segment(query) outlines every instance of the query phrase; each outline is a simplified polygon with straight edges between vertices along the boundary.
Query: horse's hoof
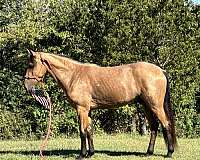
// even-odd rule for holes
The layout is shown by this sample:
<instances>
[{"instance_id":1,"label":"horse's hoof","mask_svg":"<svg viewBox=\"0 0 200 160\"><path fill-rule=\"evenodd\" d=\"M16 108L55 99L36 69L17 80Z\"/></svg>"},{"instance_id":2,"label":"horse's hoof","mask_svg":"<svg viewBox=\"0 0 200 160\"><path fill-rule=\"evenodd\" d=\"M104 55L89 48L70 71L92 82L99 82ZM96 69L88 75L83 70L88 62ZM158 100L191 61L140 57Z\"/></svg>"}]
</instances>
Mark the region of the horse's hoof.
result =
<instances>
[{"instance_id":1,"label":"horse's hoof","mask_svg":"<svg viewBox=\"0 0 200 160\"><path fill-rule=\"evenodd\" d=\"M153 154L153 152L151 151L147 151L146 156L152 156Z\"/></svg>"},{"instance_id":2,"label":"horse's hoof","mask_svg":"<svg viewBox=\"0 0 200 160\"><path fill-rule=\"evenodd\" d=\"M74 159L76 160L81 160L83 159L79 156Z\"/></svg>"},{"instance_id":3,"label":"horse's hoof","mask_svg":"<svg viewBox=\"0 0 200 160\"><path fill-rule=\"evenodd\" d=\"M166 158L172 158L172 153L170 152L169 151L165 157Z\"/></svg>"},{"instance_id":4,"label":"horse's hoof","mask_svg":"<svg viewBox=\"0 0 200 160\"><path fill-rule=\"evenodd\" d=\"M89 158L94 155L94 151L88 151L87 156L87 158Z\"/></svg>"},{"instance_id":5,"label":"horse's hoof","mask_svg":"<svg viewBox=\"0 0 200 160\"><path fill-rule=\"evenodd\" d=\"M76 160L83 160L85 158L81 155L79 155L79 156L74 159Z\"/></svg>"},{"instance_id":6,"label":"horse's hoof","mask_svg":"<svg viewBox=\"0 0 200 160\"><path fill-rule=\"evenodd\" d=\"M76 160L81 160L81 158L79 156L74 159Z\"/></svg>"}]
</instances>

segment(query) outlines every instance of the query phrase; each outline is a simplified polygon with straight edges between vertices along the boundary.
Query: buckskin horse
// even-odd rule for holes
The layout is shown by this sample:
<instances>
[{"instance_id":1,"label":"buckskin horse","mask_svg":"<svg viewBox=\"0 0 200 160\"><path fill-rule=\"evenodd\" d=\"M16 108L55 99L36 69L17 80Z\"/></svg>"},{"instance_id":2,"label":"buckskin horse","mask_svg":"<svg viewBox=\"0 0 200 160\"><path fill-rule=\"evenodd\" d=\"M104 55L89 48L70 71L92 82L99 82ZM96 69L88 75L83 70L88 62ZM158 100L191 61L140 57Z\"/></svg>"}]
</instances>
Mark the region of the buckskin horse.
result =
<instances>
[{"instance_id":1,"label":"buckskin horse","mask_svg":"<svg viewBox=\"0 0 200 160\"><path fill-rule=\"evenodd\" d=\"M170 99L169 81L166 72L159 67L153 64L145 62L140 62L118 66L110 67L103 67L93 64L84 64L65 57L53 54L41 52L35 52L31 50L28 50L30 55L28 62L28 66L25 77L25 88L29 91L38 83L43 83L43 78L48 71L54 78L64 91L70 104L76 109L80 125L81 150L78 159L82 159L85 157L89 157L94 154L94 150L92 128L92 121L90 115L91 110L101 108L101 109L124 105L132 102L135 97L139 97L143 101L144 107L144 111L149 123L151 133L149 145L147 151L147 155L152 155L154 151L154 147L158 130L159 122L162 124L163 135L168 149L167 157L172 157L176 144L175 124ZM89 150L87 151L86 143L87 141Z\"/></svg>"}]
</instances>

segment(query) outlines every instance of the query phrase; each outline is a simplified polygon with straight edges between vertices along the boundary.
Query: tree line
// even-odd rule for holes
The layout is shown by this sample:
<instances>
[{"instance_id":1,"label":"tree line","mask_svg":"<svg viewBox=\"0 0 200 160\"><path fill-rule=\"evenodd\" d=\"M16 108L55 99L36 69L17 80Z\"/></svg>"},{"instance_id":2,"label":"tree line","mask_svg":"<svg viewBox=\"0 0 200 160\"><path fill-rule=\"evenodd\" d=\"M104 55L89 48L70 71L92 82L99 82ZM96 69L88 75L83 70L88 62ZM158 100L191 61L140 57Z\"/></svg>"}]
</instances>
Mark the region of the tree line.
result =
<instances>
[{"instance_id":1,"label":"tree line","mask_svg":"<svg viewBox=\"0 0 200 160\"><path fill-rule=\"evenodd\" d=\"M97 0L93 1L87 0L47 0L43 1L37 0L2 0L0 4L0 94L0 135L1 139L5 139L23 137L39 137L45 133L47 122L47 111L38 104L26 91L23 85L25 68L27 67L27 53L26 48L30 48L36 51L41 51L64 55L81 62L93 63L103 66L111 66L118 65L140 61L145 61L153 63L167 71L169 75L173 108L175 113L176 118L177 135L187 137L198 137L200 132L200 71L199 67L200 57L200 6L192 4L189 0L155 0L151 1L143 0ZM117 132L138 132L138 108L143 108L137 104L128 105L116 110L102 110L94 111L92 114L96 131ZM54 105L53 118L53 128L55 136L64 134L69 135L76 134L78 129L76 114L65 99L62 91L48 74L45 80L46 88L52 99Z\"/></svg>"}]
</instances>

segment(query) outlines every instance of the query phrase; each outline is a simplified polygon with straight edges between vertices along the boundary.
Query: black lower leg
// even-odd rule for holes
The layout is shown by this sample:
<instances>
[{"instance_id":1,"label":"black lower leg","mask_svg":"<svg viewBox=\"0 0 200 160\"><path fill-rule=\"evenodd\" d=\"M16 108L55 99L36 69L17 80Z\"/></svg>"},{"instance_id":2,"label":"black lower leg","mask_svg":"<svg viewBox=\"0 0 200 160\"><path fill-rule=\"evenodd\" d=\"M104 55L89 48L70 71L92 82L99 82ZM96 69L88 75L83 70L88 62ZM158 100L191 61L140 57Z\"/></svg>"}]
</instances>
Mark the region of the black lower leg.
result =
<instances>
[{"instance_id":1,"label":"black lower leg","mask_svg":"<svg viewBox=\"0 0 200 160\"><path fill-rule=\"evenodd\" d=\"M147 152L147 155L152 155L154 151L154 148L157 135L158 125L159 125L157 121L155 120L151 125L151 135L149 144Z\"/></svg>"},{"instance_id":2,"label":"black lower leg","mask_svg":"<svg viewBox=\"0 0 200 160\"><path fill-rule=\"evenodd\" d=\"M90 157L95 154L94 153L93 137L93 127L91 119L90 118L90 123L87 129L87 136L89 149L88 153L88 157Z\"/></svg>"},{"instance_id":3,"label":"black lower leg","mask_svg":"<svg viewBox=\"0 0 200 160\"><path fill-rule=\"evenodd\" d=\"M171 131L170 133L170 129L163 128L163 134L167 145L168 149L167 157L172 157L172 155L174 151L173 141Z\"/></svg>"},{"instance_id":4,"label":"black lower leg","mask_svg":"<svg viewBox=\"0 0 200 160\"><path fill-rule=\"evenodd\" d=\"M85 157L87 153L86 142L86 133L82 133L81 131L80 135L81 141L81 148L80 155L79 156L83 158L84 157Z\"/></svg>"},{"instance_id":5,"label":"black lower leg","mask_svg":"<svg viewBox=\"0 0 200 160\"><path fill-rule=\"evenodd\" d=\"M152 155L154 151L154 147L157 134L155 131L151 131L151 136L148 148L147 153L148 155Z\"/></svg>"},{"instance_id":6,"label":"black lower leg","mask_svg":"<svg viewBox=\"0 0 200 160\"><path fill-rule=\"evenodd\" d=\"M94 150L93 139L92 135L88 135L88 147L89 145L88 157L92 157L90 156L94 155ZM89 132L89 134L90 134L90 133Z\"/></svg>"}]
</instances>

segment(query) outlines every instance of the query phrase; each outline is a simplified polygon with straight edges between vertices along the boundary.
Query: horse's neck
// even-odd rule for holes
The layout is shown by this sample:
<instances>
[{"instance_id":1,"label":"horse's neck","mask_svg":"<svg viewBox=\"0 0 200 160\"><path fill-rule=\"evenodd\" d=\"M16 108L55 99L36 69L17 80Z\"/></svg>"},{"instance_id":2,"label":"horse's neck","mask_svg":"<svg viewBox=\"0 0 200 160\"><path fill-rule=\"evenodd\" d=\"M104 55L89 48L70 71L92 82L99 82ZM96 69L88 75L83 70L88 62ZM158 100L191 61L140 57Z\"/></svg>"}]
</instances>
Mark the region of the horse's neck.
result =
<instances>
[{"instance_id":1,"label":"horse's neck","mask_svg":"<svg viewBox=\"0 0 200 160\"><path fill-rule=\"evenodd\" d=\"M55 69L61 70L60 69L64 70L62 69L68 69L76 67L74 66L76 65L72 62L74 61L67 58L56 55L51 54L47 54L45 57L47 60L49 64L50 65Z\"/></svg>"},{"instance_id":2,"label":"horse's neck","mask_svg":"<svg viewBox=\"0 0 200 160\"><path fill-rule=\"evenodd\" d=\"M48 66L50 74L54 77L54 79L60 83L65 89L68 89L70 84L70 82L72 79L73 74L75 71L77 67L77 65L71 60L67 58L62 57L55 55L49 54L45 56L45 60L47 60L49 67Z\"/></svg>"}]
</instances>

